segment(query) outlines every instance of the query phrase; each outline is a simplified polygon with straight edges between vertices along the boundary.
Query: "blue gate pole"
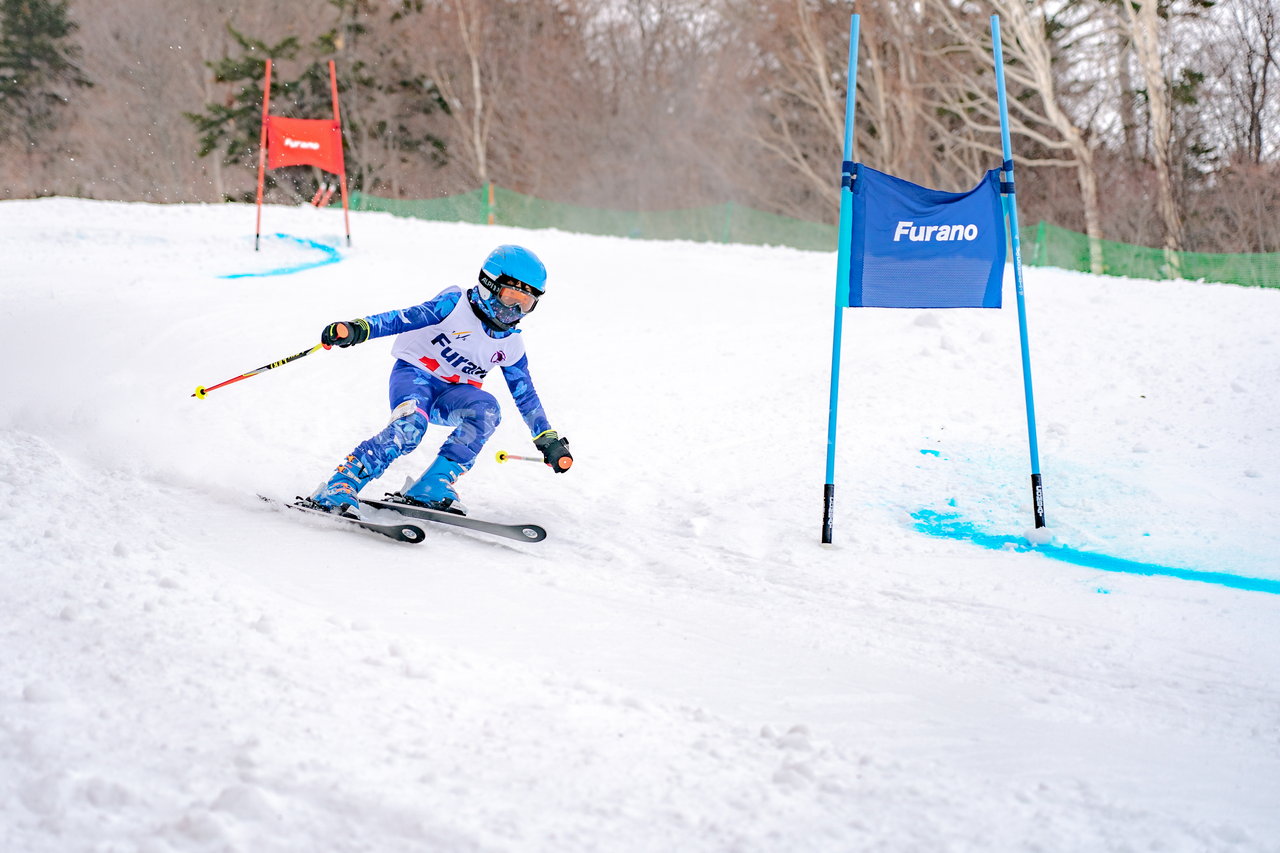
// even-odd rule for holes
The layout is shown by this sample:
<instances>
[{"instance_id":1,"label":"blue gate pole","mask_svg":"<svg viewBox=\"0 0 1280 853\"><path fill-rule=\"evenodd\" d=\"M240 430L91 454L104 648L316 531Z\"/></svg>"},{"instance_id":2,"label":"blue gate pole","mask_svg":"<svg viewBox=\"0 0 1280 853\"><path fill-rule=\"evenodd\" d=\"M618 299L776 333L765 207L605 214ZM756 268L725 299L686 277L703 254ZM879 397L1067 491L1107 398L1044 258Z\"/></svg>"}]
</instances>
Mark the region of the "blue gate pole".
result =
<instances>
[{"instance_id":1,"label":"blue gate pole","mask_svg":"<svg viewBox=\"0 0 1280 853\"><path fill-rule=\"evenodd\" d=\"M1003 155L1002 172L1002 198L1008 219L1015 279L1029 442L1034 519L1036 528L1043 528L1046 524L1034 408L1026 313L1014 179L1014 169L1008 120L1004 69L998 15L991 15L991 25L1000 117Z\"/></svg>"},{"instance_id":2,"label":"blue gate pole","mask_svg":"<svg viewBox=\"0 0 1280 853\"><path fill-rule=\"evenodd\" d=\"M847 79L847 88L840 201L837 273L834 314L827 449L824 492L824 511L821 543L828 544L833 542L834 484L835 452L843 312L848 303L853 170L852 154L856 97L856 79L860 16L854 13L851 17Z\"/></svg>"}]
</instances>

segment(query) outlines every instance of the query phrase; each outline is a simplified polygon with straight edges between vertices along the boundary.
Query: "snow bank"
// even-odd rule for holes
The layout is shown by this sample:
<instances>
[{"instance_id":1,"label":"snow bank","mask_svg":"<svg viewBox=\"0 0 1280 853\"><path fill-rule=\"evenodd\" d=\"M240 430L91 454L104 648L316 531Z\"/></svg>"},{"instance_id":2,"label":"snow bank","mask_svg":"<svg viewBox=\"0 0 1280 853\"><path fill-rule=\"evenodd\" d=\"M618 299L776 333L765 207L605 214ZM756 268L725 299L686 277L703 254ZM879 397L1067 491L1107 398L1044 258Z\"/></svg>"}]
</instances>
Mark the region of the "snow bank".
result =
<instances>
[{"instance_id":1,"label":"snow bank","mask_svg":"<svg viewBox=\"0 0 1280 853\"><path fill-rule=\"evenodd\" d=\"M834 256L772 248L649 242L353 215L353 248L343 247L335 212L271 208L262 252L253 253L251 207L155 206L52 199L1 203L0 476L10 498L0 503L0 848L7 850L988 850L1055 849L1280 850L1279 597L1168 577L1112 573L921 533L912 514L946 512L995 535L1018 536L1031 518L1015 311L859 311L846 314L835 549L818 548ZM1280 580L1277 535L1280 293L1223 286L1122 280L1029 268L1027 290L1048 516L1055 543L1148 563ZM414 548L267 511L253 495L306 493L350 447L385 423L389 340L318 354L195 400L191 392L309 347L324 323L417 303L449 284L469 285L487 249L507 240L534 247L551 270L550 294L526 323L533 372L554 425L571 438L577 462L569 477L485 457L461 484L474 514L544 523L552 536L538 545L509 544L444 529ZM531 451L502 383L506 418L490 450ZM387 474L390 486L422 468L444 432L431 431L426 446ZM340 248L341 261L285 275L258 275L324 259L306 240Z\"/></svg>"}]
</instances>

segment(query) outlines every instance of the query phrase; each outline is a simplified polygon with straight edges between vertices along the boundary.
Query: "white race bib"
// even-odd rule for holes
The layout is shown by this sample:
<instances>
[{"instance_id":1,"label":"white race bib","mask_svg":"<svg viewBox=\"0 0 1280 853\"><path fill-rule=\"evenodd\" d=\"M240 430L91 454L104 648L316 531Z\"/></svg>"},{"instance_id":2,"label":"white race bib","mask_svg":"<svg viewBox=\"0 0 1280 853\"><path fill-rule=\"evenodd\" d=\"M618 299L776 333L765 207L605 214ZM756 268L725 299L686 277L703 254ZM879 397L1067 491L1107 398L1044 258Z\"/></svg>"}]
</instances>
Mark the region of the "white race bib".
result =
<instances>
[{"instance_id":1,"label":"white race bib","mask_svg":"<svg viewBox=\"0 0 1280 853\"><path fill-rule=\"evenodd\" d=\"M518 330L513 334L497 339L490 336L480 318L474 313L467 297L459 288L450 288L461 293L457 305L440 323L402 333L393 342L392 354L397 358L410 363L449 383L466 383L480 388L486 376L493 369L519 361L525 354L523 341Z\"/></svg>"}]
</instances>

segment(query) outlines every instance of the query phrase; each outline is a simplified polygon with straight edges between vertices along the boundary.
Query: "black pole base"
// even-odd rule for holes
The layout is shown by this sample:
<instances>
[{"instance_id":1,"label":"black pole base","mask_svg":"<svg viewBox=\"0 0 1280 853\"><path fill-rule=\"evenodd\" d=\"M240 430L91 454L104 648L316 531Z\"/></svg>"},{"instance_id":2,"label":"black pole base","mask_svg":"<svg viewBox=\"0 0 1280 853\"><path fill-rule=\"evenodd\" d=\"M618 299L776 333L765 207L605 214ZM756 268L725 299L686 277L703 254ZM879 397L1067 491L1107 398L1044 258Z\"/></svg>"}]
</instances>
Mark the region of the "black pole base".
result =
<instances>
[{"instance_id":1,"label":"black pole base","mask_svg":"<svg viewBox=\"0 0 1280 853\"><path fill-rule=\"evenodd\" d=\"M832 544L833 538L834 484L824 484L824 510L822 536L821 540L822 544Z\"/></svg>"},{"instance_id":2,"label":"black pole base","mask_svg":"<svg viewBox=\"0 0 1280 853\"><path fill-rule=\"evenodd\" d=\"M1033 502L1033 509L1035 520L1035 528L1042 528L1046 526L1046 521L1043 492L1041 476L1038 472L1031 475Z\"/></svg>"}]
</instances>

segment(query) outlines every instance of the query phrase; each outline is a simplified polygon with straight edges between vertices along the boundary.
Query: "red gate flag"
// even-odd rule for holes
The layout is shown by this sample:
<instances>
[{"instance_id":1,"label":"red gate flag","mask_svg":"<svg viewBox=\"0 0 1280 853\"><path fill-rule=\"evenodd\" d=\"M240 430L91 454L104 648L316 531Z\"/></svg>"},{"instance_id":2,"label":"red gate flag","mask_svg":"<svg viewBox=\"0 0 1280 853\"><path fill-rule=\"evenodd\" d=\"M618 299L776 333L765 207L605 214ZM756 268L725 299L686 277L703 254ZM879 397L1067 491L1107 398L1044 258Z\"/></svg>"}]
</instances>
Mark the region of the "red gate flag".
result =
<instances>
[{"instance_id":1,"label":"red gate flag","mask_svg":"<svg viewBox=\"0 0 1280 853\"><path fill-rule=\"evenodd\" d=\"M258 163L257 224L255 231L255 251L259 249L265 170L300 165L311 165L338 176L343 208L347 245L351 245L345 168L335 63L330 59L329 68L333 113L333 119L296 119L270 115L270 103L272 60L266 59L265 70L262 122ZM322 199L327 204L331 189ZM318 191L316 198L322 198Z\"/></svg>"},{"instance_id":2,"label":"red gate flag","mask_svg":"<svg viewBox=\"0 0 1280 853\"><path fill-rule=\"evenodd\" d=\"M298 165L311 165L333 174L345 174L341 130L338 121L325 119L299 119L270 116L267 120L267 169Z\"/></svg>"}]
</instances>

